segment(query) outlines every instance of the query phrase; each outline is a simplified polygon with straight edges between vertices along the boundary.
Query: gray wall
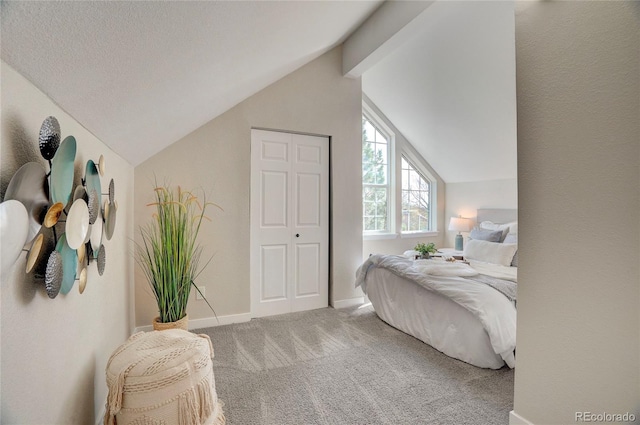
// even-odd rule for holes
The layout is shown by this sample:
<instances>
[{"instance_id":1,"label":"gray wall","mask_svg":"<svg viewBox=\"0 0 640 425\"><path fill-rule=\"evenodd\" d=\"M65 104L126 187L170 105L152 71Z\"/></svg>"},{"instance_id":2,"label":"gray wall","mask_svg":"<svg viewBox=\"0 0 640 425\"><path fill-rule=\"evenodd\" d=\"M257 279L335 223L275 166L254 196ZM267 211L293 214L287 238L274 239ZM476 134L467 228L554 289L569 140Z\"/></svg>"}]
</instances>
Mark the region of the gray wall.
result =
<instances>
[{"instance_id":1,"label":"gray wall","mask_svg":"<svg viewBox=\"0 0 640 425\"><path fill-rule=\"evenodd\" d=\"M363 295L354 286L354 272L361 262L362 243L361 202L361 84L359 79L344 78L341 73L341 49L339 46L247 99L135 168L135 192L137 196L135 210L135 227L146 222L151 212L145 205L152 198L153 176L187 188L203 188L210 200L221 206L224 212L211 211L212 223L204 223L200 233L205 259L214 254L213 260L199 278L197 284L206 286L206 295L220 317L248 313L250 308L249 253L250 227L250 140L252 127L327 135L331 137L331 176L333 180L331 192L332 213L330 289L331 301L351 299ZM146 281L138 271L136 275L136 320L138 326L148 325L157 310ZM205 303L192 300L189 306L189 316L194 319L212 317Z\"/></svg>"},{"instance_id":2,"label":"gray wall","mask_svg":"<svg viewBox=\"0 0 640 425\"><path fill-rule=\"evenodd\" d=\"M62 138L72 134L77 139L76 169L76 183L84 173L85 164L90 159L97 160L102 153L106 160L106 174L101 179L103 189L113 177L116 187L116 199L119 205L117 225L112 239L104 242L107 254L105 273L99 276L95 262L88 267L88 282L83 294L79 294L77 282L67 295L60 294L51 301L44 290L44 279L25 273L25 252L2 279L1 364L0 391L2 395L0 422L6 424L95 424L103 412L107 394L104 371L109 355L129 336L133 324L131 283L133 279L133 263L130 253L130 239L133 229L133 167L117 155L8 65L2 62L1 154L2 176L1 184L3 197L11 177L20 166L29 161L39 162L48 169L38 150L38 134L43 120L50 115L56 116L61 126ZM52 240L51 231L42 230ZM41 255L40 261L46 262L47 256Z\"/></svg>"},{"instance_id":3,"label":"gray wall","mask_svg":"<svg viewBox=\"0 0 640 425\"><path fill-rule=\"evenodd\" d=\"M517 2L516 22L517 95L518 99L519 257L518 341L514 413L535 424L575 423L575 412L640 413L640 262L640 170L640 2Z\"/></svg>"}]
</instances>

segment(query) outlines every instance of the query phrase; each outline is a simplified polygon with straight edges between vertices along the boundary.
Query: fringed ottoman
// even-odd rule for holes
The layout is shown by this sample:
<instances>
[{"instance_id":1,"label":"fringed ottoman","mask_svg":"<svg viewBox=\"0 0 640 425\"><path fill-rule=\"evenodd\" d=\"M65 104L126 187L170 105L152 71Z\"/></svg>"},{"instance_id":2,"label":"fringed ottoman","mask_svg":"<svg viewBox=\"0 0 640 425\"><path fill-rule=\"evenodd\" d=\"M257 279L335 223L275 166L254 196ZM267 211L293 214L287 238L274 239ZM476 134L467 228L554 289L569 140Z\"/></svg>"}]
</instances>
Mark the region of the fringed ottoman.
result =
<instances>
[{"instance_id":1,"label":"fringed ottoman","mask_svg":"<svg viewBox=\"0 0 640 425\"><path fill-rule=\"evenodd\" d=\"M222 403L217 399L212 363L214 352L209 337L205 335L198 335L179 329L136 333L114 352L107 363L106 372L106 379L109 392L104 421L104 425L225 425L225 420L222 409Z\"/></svg>"}]
</instances>

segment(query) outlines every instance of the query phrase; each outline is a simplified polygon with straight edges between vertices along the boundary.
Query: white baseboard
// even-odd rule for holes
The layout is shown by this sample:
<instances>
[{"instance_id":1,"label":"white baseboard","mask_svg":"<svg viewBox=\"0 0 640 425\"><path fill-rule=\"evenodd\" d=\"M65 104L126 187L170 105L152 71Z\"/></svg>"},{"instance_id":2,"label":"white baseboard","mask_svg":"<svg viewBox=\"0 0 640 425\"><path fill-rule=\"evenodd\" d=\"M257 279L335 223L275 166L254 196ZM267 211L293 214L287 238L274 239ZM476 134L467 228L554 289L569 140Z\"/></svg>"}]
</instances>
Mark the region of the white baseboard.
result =
<instances>
[{"instance_id":1,"label":"white baseboard","mask_svg":"<svg viewBox=\"0 0 640 425\"><path fill-rule=\"evenodd\" d=\"M516 413L512 410L509 415L509 425L534 425L533 423L527 420Z\"/></svg>"},{"instance_id":2,"label":"white baseboard","mask_svg":"<svg viewBox=\"0 0 640 425\"><path fill-rule=\"evenodd\" d=\"M195 319L189 319L188 324L189 330L218 326L230 324L247 322L251 320L251 313L241 313L243 314L238 314L222 316L214 317ZM154 330L152 325L150 325L135 327L134 333L142 331L146 332Z\"/></svg>"},{"instance_id":3,"label":"white baseboard","mask_svg":"<svg viewBox=\"0 0 640 425\"><path fill-rule=\"evenodd\" d=\"M345 308L350 307L362 305L365 302L364 297L358 297L349 299L341 300L335 300L332 306L335 309Z\"/></svg>"},{"instance_id":4,"label":"white baseboard","mask_svg":"<svg viewBox=\"0 0 640 425\"><path fill-rule=\"evenodd\" d=\"M244 313L240 314L229 315L223 316L213 317L198 319L189 320L189 330L232 324L237 323L242 323L247 322L251 320L251 313Z\"/></svg>"}]
</instances>

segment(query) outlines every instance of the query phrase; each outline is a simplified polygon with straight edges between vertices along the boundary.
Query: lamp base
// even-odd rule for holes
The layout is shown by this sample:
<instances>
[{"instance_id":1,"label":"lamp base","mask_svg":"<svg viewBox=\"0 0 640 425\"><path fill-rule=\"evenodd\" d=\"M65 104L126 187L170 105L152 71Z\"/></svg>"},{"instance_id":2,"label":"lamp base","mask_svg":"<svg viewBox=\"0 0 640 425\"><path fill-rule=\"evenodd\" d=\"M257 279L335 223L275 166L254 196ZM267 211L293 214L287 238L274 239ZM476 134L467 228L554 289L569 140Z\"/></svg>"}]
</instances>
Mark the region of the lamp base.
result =
<instances>
[{"instance_id":1,"label":"lamp base","mask_svg":"<svg viewBox=\"0 0 640 425\"><path fill-rule=\"evenodd\" d=\"M455 240L455 250L458 251L463 251L463 237L460 233L456 235Z\"/></svg>"}]
</instances>

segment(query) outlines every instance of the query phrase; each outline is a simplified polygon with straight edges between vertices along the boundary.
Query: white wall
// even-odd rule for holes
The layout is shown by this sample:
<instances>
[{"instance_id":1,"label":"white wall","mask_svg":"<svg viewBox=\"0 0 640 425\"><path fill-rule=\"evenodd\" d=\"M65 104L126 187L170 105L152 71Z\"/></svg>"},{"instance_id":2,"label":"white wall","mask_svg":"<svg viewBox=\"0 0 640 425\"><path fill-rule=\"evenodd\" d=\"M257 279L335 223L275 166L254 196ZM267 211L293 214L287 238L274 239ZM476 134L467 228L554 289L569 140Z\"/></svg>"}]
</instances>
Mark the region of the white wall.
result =
<instances>
[{"instance_id":1,"label":"white wall","mask_svg":"<svg viewBox=\"0 0 640 425\"><path fill-rule=\"evenodd\" d=\"M640 2L518 2L516 18L518 125L519 232L518 339L514 413L534 424L575 424L575 412L611 413L635 413L640 419L640 199Z\"/></svg>"},{"instance_id":2,"label":"white wall","mask_svg":"<svg viewBox=\"0 0 640 425\"><path fill-rule=\"evenodd\" d=\"M455 243L455 236L458 232L447 231L450 218L460 216L472 219L472 225L476 225L477 209L490 208L518 209L518 190L517 179L503 179L498 180L458 183L448 183L446 187L446 207L444 221L444 229L446 232L444 239L446 246L453 247ZM463 233L465 244L468 237L468 233Z\"/></svg>"},{"instance_id":3,"label":"white wall","mask_svg":"<svg viewBox=\"0 0 640 425\"><path fill-rule=\"evenodd\" d=\"M342 65L344 74L353 77L361 77L363 73L408 39L415 35L424 24L424 15L423 11L431 5L432 1L422 1L402 2L395 1L391 2L383 2L375 12L350 35L343 45L343 56Z\"/></svg>"},{"instance_id":4,"label":"white wall","mask_svg":"<svg viewBox=\"0 0 640 425\"><path fill-rule=\"evenodd\" d=\"M95 262L88 269L88 281L84 294L79 294L77 283L69 293L50 300L44 290L43 279L36 279L33 274L25 275L25 255L21 255L11 271L2 279L1 308L1 424L92 424L101 418L107 394L104 371L110 353L127 338L131 330L130 289L133 268L129 247L133 226L133 167L114 153L19 74L2 61L1 158L2 172L1 187L3 196L11 177L20 166L29 161L45 163L38 150L38 135L43 119L52 114L59 120L63 137L74 135L77 141L76 180L80 179L81 170L89 159L97 160L102 153L106 160L106 173L102 180L103 187L114 177L119 207L117 225L112 239L105 242L107 257L105 273L99 277Z\"/></svg>"},{"instance_id":5,"label":"white wall","mask_svg":"<svg viewBox=\"0 0 640 425\"><path fill-rule=\"evenodd\" d=\"M331 289L330 302L362 296L361 291L354 288L354 272L361 262L362 243L361 202L361 85L359 79L343 78L341 71L341 48L336 48L247 99L135 168L135 190L136 196L135 217L136 227L148 219L150 211L144 206L152 196L152 176L189 188L203 188L210 199L224 208L223 212L210 212L214 222L204 224L199 237L204 247L204 258L214 254L213 260L199 278L197 284L205 286L207 297L220 317L250 312L249 257L250 220L250 139L252 127L326 135L331 137L332 214L330 272ZM136 321L138 326L148 325L158 309L140 272L136 276ZM204 302L191 300L188 311L191 320L213 316Z\"/></svg>"},{"instance_id":6,"label":"white wall","mask_svg":"<svg viewBox=\"0 0 640 425\"><path fill-rule=\"evenodd\" d=\"M401 166L401 155L403 151L407 152L420 163L416 163L416 167L422 167L422 172L432 176L434 180L435 202L437 206L434 211L436 215L436 229L428 234L416 235L402 235L397 231L394 237L389 238L390 234L382 238L370 237L365 237L363 241L363 260L371 254L401 254L407 250L413 249L418 242L427 243L433 242L438 247L442 247L444 239L445 194L446 190L444 181L430 165L407 140L404 136L374 103L363 92L363 100L370 109L395 136L395 155L396 169ZM396 230L400 227L402 218L399 213L396 213ZM401 182L398 178L396 182L396 194L401 190Z\"/></svg>"},{"instance_id":7,"label":"white wall","mask_svg":"<svg viewBox=\"0 0 640 425\"><path fill-rule=\"evenodd\" d=\"M516 138L515 46L513 1L436 1L420 15L420 32L404 43L365 73L362 78L363 90L398 128L447 183L499 179L515 179L517 175Z\"/></svg>"}]
</instances>

